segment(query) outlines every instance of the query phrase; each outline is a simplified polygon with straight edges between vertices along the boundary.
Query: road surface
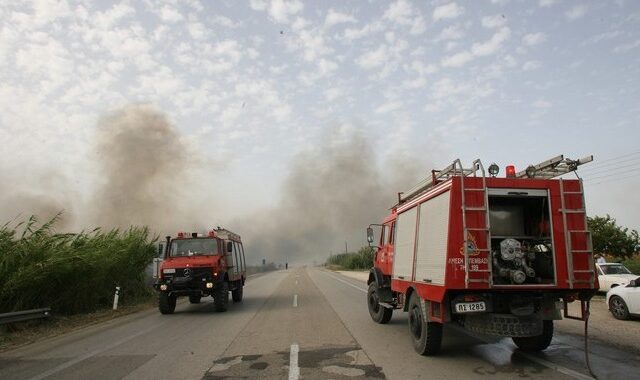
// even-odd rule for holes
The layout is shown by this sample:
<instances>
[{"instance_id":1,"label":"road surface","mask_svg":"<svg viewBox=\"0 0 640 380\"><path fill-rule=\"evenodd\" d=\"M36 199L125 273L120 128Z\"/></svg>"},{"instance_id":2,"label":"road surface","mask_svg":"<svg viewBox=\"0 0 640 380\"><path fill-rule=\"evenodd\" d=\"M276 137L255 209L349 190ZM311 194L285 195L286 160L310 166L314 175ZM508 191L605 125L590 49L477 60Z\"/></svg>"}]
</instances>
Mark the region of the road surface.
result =
<instances>
[{"instance_id":1,"label":"road surface","mask_svg":"<svg viewBox=\"0 0 640 380\"><path fill-rule=\"evenodd\" d=\"M469 335L454 327L445 327L441 355L423 358L414 352L409 339L406 313L396 312L388 325L377 325L370 320L365 301L366 283L318 268L292 268L248 279L242 303L231 304L227 313L216 313L210 298L195 306L180 300L174 315L161 315L155 310L142 312L0 354L0 379L226 379L249 378L284 379L503 379L590 379L584 363L583 341L574 335L557 333L549 349L536 355L522 354L509 340ZM592 344L592 366L597 376L603 379L640 379L640 358L636 352L626 352L604 344Z\"/></svg>"}]
</instances>

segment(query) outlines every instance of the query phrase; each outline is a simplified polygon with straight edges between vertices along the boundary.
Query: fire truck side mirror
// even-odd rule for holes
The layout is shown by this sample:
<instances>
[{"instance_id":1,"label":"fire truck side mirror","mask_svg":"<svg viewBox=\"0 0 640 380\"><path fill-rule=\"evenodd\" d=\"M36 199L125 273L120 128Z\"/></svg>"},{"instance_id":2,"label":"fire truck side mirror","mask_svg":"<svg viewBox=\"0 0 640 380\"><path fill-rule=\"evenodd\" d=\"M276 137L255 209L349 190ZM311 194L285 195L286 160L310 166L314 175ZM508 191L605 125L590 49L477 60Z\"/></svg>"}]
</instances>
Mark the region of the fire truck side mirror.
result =
<instances>
[{"instance_id":1,"label":"fire truck side mirror","mask_svg":"<svg viewBox=\"0 0 640 380\"><path fill-rule=\"evenodd\" d=\"M158 248L157 255L158 257L162 257L164 252L164 242L163 244L162 242L158 244Z\"/></svg>"},{"instance_id":2,"label":"fire truck side mirror","mask_svg":"<svg viewBox=\"0 0 640 380\"><path fill-rule=\"evenodd\" d=\"M374 236L373 229L370 227L368 227L367 230L367 240L369 244L369 247L374 241Z\"/></svg>"},{"instance_id":3,"label":"fire truck side mirror","mask_svg":"<svg viewBox=\"0 0 640 380\"><path fill-rule=\"evenodd\" d=\"M230 241L228 241L226 247L227 252L232 252L233 246L232 242Z\"/></svg>"}]
</instances>

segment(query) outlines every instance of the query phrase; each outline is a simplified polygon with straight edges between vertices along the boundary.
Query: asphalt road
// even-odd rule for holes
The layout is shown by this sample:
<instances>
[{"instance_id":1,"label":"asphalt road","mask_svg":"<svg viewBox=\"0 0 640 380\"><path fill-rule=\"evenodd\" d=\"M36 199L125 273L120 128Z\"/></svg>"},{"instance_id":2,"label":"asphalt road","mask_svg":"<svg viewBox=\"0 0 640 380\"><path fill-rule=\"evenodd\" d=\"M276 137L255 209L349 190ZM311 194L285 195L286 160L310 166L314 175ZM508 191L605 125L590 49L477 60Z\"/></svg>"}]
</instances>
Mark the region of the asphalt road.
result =
<instances>
[{"instance_id":1,"label":"asphalt road","mask_svg":"<svg viewBox=\"0 0 640 380\"><path fill-rule=\"evenodd\" d=\"M550 348L543 353L532 355L520 353L509 340L469 335L457 328L445 327L442 354L434 357L421 357L414 352L409 339L406 313L396 312L388 325L377 325L370 320L365 303L366 283L316 268L297 268L248 279L242 303L231 304L227 313L216 313L210 298L196 306L182 300L173 315L162 315L153 309L0 354L0 379L225 379L248 378L287 379L360 379L370 378L407 379L511 379L516 378L545 379L590 379L584 363L583 341L572 334L557 333ZM640 358L637 353L624 351L596 341L592 346L591 362L596 375L603 379L640 379Z\"/></svg>"}]
</instances>

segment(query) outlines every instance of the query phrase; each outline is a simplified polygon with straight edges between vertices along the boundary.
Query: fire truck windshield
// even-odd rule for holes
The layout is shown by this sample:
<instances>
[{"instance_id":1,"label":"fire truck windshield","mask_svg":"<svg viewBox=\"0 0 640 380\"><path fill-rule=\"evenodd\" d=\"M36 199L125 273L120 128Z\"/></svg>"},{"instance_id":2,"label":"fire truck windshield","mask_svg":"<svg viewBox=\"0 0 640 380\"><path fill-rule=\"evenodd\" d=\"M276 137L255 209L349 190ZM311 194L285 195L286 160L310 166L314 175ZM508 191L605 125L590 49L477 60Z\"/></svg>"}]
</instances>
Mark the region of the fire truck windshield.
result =
<instances>
[{"instance_id":1,"label":"fire truck windshield","mask_svg":"<svg viewBox=\"0 0 640 380\"><path fill-rule=\"evenodd\" d=\"M217 239L206 239L201 238L197 239L185 239L173 240L171 244L170 255L172 257L203 255L213 255L218 254L218 246Z\"/></svg>"}]
</instances>

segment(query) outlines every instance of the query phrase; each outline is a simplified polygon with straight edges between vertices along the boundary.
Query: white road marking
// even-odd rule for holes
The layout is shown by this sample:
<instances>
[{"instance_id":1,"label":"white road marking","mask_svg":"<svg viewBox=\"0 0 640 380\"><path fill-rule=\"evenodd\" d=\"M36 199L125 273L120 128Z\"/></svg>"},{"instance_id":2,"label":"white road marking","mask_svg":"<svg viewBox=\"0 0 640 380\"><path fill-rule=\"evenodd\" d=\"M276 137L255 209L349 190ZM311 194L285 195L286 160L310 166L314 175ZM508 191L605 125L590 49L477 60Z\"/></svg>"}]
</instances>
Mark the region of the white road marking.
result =
<instances>
[{"instance_id":1,"label":"white road marking","mask_svg":"<svg viewBox=\"0 0 640 380\"><path fill-rule=\"evenodd\" d=\"M291 380L299 380L300 370L298 364L298 356L299 348L298 344L295 343L291 345L290 352L289 374L288 379Z\"/></svg>"},{"instance_id":2,"label":"white road marking","mask_svg":"<svg viewBox=\"0 0 640 380\"><path fill-rule=\"evenodd\" d=\"M361 291L362 292L367 293L367 289L363 289L349 282L339 278L327 272L322 272L333 278L356 289Z\"/></svg>"},{"instance_id":3,"label":"white road marking","mask_svg":"<svg viewBox=\"0 0 640 380\"><path fill-rule=\"evenodd\" d=\"M297 294L295 294L293 300L293 307L297 307L298 305L298 298Z\"/></svg>"},{"instance_id":4,"label":"white road marking","mask_svg":"<svg viewBox=\"0 0 640 380\"><path fill-rule=\"evenodd\" d=\"M569 376L573 377L577 379L584 380L593 379L592 377L579 372L554 363L520 351L516 353L526 358L531 361L535 362L548 368L552 369ZM359 287L334 275L324 271L322 272L340 282L359 290L364 293L367 293L367 290ZM452 327L459 331L461 331L466 334L465 330L456 326L449 324ZM511 351L509 347L500 343L501 348ZM490 343L489 341L486 341L474 335L474 338Z\"/></svg>"},{"instance_id":5,"label":"white road marking","mask_svg":"<svg viewBox=\"0 0 640 380\"><path fill-rule=\"evenodd\" d=\"M165 322L152 326L137 333L132 335L130 335L111 344L77 357L75 359L71 360L38 375L29 379L31 380L39 380L44 379L48 377L74 365L80 362L114 348L131 340L139 336L143 335L160 326L164 324Z\"/></svg>"}]
</instances>

